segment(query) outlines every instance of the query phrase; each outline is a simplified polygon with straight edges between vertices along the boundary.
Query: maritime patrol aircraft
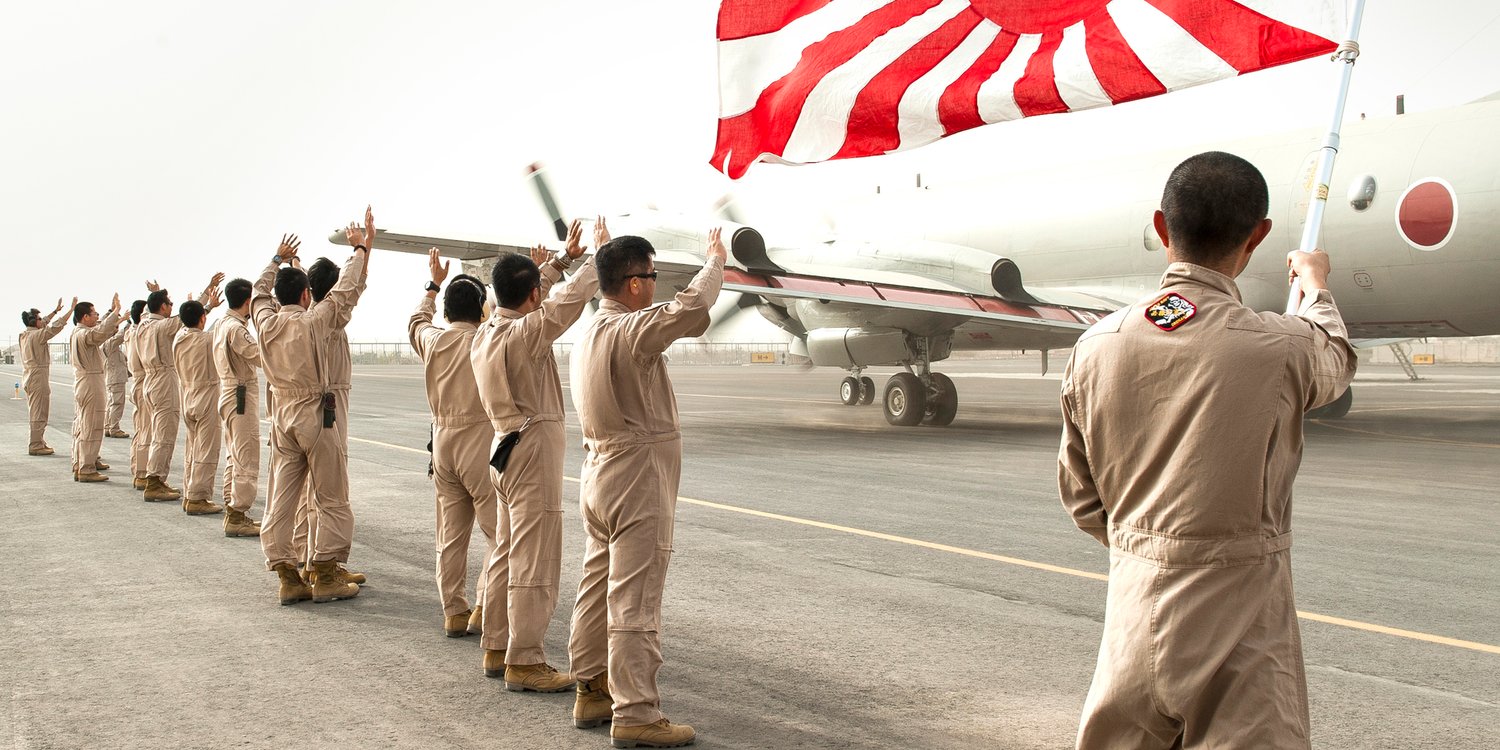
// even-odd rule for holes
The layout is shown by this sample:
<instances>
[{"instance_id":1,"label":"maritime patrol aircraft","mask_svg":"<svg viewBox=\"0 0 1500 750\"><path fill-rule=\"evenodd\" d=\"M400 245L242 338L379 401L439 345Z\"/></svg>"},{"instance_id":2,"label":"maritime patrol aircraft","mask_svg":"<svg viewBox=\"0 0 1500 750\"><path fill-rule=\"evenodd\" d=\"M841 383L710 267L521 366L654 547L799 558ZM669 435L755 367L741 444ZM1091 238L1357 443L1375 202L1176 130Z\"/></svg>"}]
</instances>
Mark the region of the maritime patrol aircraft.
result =
<instances>
[{"instance_id":1,"label":"maritime patrol aircraft","mask_svg":"<svg viewBox=\"0 0 1500 750\"><path fill-rule=\"evenodd\" d=\"M879 197L878 215L899 216L898 226L869 227L810 243L765 236L748 224L717 217L679 215L650 210L606 219L613 234L641 234L655 245L662 292L668 296L701 267L708 227L722 225L732 252L723 287L795 337L792 348L816 365L845 369L838 396L846 405L873 403L877 387L862 371L873 366L900 366L883 386L884 417L891 425L948 425L956 418L959 400L954 381L932 368L958 350L1047 350L1067 348L1097 319L1154 291L1167 261L1151 221L1169 171L1197 148L1026 175L1010 174L978 184L938 187ZM1453 109L1346 124L1319 244L1334 256L1330 286L1353 336L1366 346L1424 337L1500 334L1500 115L1500 95ZM1284 256L1264 248L1295 248L1300 239L1323 133L1306 130L1217 145L1258 165L1269 183L1273 231L1238 282L1245 303L1258 310L1283 310L1287 293ZM526 247L378 231L375 247L424 254L430 246L475 266L506 252L524 252ZM562 239L564 220L540 174L533 179ZM1351 391L1314 416L1340 417L1350 409ZM342 231L329 238L344 244Z\"/></svg>"}]
</instances>

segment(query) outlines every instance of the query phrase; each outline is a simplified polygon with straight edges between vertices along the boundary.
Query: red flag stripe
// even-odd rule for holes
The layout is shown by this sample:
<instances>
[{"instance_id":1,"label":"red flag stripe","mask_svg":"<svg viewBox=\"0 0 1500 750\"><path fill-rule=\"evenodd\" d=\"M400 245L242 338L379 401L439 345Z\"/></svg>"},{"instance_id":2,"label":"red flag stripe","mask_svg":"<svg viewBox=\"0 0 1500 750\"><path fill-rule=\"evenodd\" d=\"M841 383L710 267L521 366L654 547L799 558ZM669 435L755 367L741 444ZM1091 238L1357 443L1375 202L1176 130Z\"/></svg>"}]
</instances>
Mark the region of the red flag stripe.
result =
<instances>
[{"instance_id":1,"label":"red flag stripe","mask_svg":"<svg viewBox=\"0 0 1500 750\"><path fill-rule=\"evenodd\" d=\"M1053 56L1062 42L1062 31L1051 31L1043 35L1040 46L1029 60L1025 74L1014 86L1015 100L1024 117L1068 111L1068 107L1059 94L1054 77Z\"/></svg>"},{"instance_id":2,"label":"red flag stripe","mask_svg":"<svg viewBox=\"0 0 1500 750\"><path fill-rule=\"evenodd\" d=\"M964 9L891 63L860 92L850 113L847 128L848 135L843 146L833 158L867 155L894 150L900 146L899 117L900 101L913 83L929 72L958 46L984 19L971 9Z\"/></svg>"},{"instance_id":3,"label":"red flag stripe","mask_svg":"<svg viewBox=\"0 0 1500 750\"><path fill-rule=\"evenodd\" d=\"M737 39L769 33L781 29L790 23L827 5L832 0L723 0L718 17L718 39L722 41Z\"/></svg>"},{"instance_id":4,"label":"red flag stripe","mask_svg":"<svg viewBox=\"0 0 1500 750\"><path fill-rule=\"evenodd\" d=\"M1106 12L1085 21L1086 38L1085 49L1092 67L1101 86L1115 104L1165 93L1167 89L1148 69L1125 41L1114 21Z\"/></svg>"},{"instance_id":5,"label":"red flag stripe","mask_svg":"<svg viewBox=\"0 0 1500 750\"><path fill-rule=\"evenodd\" d=\"M1197 40L1242 74L1318 55L1327 52L1331 41L1272 19L1230 0L1205 3L1200 0L1145 0L1177 23Z\"/></svg>"},{"instance_id":6,"label":"red flag stripe","mask_svg":"<svg viewBox=\"0 0 1500 750\"><path fill-rule=\"evenodd\" d=\"M947 88L939 100L938 115L944 130L944 136L986 124L979 113L978 94L980 88L1000 67L1016 46L1019 35L1002 29L989 47L969 69Z\"/></svg>"},{"instance_id":7,"label":"red flag stripe","mask_svg":"<svg viewBox=\"0 0 1500 750\"><path fill-rule=\"evenodd\" d=\"M797 123L797 119L810 92L830 71L846 63L877 38L938 4L939 0L898 0L869 14L852 26L808 47L794 70L767 87L749 112L720 120L713 163L725 169L730 178L737 178L762 154L781 155Z\"/></svg>"}]
</instances>

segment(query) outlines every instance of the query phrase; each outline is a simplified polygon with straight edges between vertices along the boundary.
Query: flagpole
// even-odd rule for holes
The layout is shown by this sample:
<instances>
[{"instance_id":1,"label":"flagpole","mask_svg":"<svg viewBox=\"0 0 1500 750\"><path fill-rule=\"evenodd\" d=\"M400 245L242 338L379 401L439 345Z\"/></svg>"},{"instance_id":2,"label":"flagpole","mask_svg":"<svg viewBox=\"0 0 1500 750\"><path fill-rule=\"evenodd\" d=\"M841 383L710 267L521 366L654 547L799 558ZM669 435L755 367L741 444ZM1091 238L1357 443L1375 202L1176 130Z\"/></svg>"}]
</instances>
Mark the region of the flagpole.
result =
<instances>
[{"instance_id":1,"label":"flagpole","mask_svg":"<svg viewBox=\"0 0 1500 750\"><path fill-rule=\"evenodd\" d=\"M1331 59L1343 63L1330 131L1325 137L1320 155L1311 198L1298 251L1313 252L1316 248L1326 207L1334 161L1340 144L1340 131L1355 62L1359 54L1358 37L1365 0L1354 0L1345 41L1339 46ZM1293 282L1289 291L1286 314L1295 314L1302 304L1301 284Z\"/></svg>"}]
</instances>

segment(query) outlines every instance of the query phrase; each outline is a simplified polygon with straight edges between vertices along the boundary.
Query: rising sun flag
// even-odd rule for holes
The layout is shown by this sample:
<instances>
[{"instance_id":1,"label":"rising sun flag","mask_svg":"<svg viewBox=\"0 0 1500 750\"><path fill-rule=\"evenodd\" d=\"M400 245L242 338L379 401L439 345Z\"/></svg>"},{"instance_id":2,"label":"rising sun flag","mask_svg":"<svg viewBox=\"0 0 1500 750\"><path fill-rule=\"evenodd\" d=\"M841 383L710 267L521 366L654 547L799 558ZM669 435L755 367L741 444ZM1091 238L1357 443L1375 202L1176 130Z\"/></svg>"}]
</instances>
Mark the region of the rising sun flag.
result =
<instances>
[{"instance_id":1,"label":"rising sun flag","mask_svg":"<svg viewBox=\"0 0 1500 750\"><path fill-rule=\"evenodd\" d=\"M879 154L913 148L980 125L1121 103L1334 52L1344 21L1343 2L1333 0L723 0L718 16L720 111L713 166L736 180L756 161L798 164Z\"/></svg>"}]
</instances>

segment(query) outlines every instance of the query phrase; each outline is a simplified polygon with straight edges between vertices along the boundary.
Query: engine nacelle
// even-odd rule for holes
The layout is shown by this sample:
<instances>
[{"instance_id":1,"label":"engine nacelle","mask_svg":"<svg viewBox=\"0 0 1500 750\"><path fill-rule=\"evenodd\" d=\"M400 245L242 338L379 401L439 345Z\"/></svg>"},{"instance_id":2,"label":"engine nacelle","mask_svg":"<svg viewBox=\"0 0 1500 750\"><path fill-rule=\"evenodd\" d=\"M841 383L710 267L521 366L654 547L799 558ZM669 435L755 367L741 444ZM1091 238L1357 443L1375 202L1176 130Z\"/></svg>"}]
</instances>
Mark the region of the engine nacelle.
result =
<instances>
[{"instance_id":1,"label":"engine nacelle","mask_svg":"<svg viewBox=\"0 0 1500 750\"><path fill-rule=\"evenodd\" d=\"M899 329L881 328L819 328L808 332L806 341L809 356L814 365L847 368L855 366L894 364L912 361L914 354L907 341L907 334Z\"/></svg>"}]
</instances>

